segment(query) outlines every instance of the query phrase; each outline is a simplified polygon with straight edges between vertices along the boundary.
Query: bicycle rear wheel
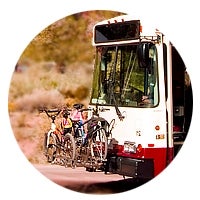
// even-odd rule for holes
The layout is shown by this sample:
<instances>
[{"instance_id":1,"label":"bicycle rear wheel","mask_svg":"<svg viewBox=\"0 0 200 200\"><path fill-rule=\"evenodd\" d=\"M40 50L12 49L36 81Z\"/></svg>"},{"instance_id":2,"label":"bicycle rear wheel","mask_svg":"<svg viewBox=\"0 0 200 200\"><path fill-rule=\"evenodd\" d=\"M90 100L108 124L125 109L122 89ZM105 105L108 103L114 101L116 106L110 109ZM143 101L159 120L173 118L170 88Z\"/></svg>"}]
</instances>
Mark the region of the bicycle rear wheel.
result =
<instances>
[{"instance_id":1,"label":"bicycle rear wheel","mask_svg":"<svg viewBox=\"0 0 200 200\"><path fill-rule=\"evenodd\" d=\"M64 144L65 160L65 166L66 168L69 164L73 169L75 166L75 159L76 147L74 137L69 133L67 133L64 137Z\"/></svg>"},{"instance_id":2,"label":"bicycle rear wheel","mask_svg":"<svg viewBox=\"0 0 200 200\"><path fill-rule=\"evenodd\" d=\"M57 139L54 133L52 132L48 133L45 133L44 144L44 153L47 159L47 162L52 162L54 161L56 157L57 147Z\"/></svg>"},{"instance_id":3,"label":"bicycle rear wheel","mask_svg":"<svg viewBox=\"0 0 200 200\"><path fill-rule=\"evenodd\" d=\"M105 129L101 127L102 128L100 128L96 130L92 133L92 137L90 141L90 145L91 157L92 165L97 169L101 168L106 160L107 154L108 143Z\"/></svg>"}]
</instances>

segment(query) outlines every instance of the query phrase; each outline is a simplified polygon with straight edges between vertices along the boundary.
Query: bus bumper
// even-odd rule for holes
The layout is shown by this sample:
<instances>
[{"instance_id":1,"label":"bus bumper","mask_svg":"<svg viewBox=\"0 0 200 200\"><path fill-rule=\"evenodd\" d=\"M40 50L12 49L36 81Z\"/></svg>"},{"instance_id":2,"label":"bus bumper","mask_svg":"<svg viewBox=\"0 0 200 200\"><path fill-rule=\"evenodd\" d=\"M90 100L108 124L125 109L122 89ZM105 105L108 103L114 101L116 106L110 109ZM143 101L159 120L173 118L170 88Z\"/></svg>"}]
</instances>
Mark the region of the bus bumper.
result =
<instances>
[{"instance_id":1,"label":"bus bumper","mask_svg":"<svg viewBox=\"0 0 200 200\"><path fill-rule=\"evenodd\" d=\"M154 176L154 166L153 159L139 159L123 157L111 157L106 161L108 162L107 164L108 168L107 171L117 174L130 177L142 179L152 179Z\"/></svg>"}]
</instances>

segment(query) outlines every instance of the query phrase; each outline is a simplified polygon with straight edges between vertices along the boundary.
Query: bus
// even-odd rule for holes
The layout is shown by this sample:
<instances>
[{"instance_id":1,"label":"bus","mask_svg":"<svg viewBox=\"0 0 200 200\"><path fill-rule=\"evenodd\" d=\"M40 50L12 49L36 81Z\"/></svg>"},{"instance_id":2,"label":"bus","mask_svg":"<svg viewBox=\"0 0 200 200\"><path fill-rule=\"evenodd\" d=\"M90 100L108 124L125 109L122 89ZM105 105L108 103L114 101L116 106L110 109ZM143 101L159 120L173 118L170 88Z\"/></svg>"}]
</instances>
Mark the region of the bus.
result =
<instances>
[{"instance_id":1,"label":"bus","mask_svg":"<svg viewBox=\"0 0 200 200\"><path fill-rule=\"evenodd\" d=\"M92 42L96 52L95 57L92 87L89 107L94 107L97 105L100 110L104 110L106 112L99 112L99 116L103 118L110 123L114 122L112 131L108 138L108 145L107 158L105 162L105 172L108 172L140 179L151 179L156 176L165 169L174 158L181 147L188 133L192 115L192 101L193 103L191 82L185 65L177 50L174 46L161 31L153 27L141 20L128 15L123 15L99 22L93 28L93 37Z\"/></svg>"}]
</instances>

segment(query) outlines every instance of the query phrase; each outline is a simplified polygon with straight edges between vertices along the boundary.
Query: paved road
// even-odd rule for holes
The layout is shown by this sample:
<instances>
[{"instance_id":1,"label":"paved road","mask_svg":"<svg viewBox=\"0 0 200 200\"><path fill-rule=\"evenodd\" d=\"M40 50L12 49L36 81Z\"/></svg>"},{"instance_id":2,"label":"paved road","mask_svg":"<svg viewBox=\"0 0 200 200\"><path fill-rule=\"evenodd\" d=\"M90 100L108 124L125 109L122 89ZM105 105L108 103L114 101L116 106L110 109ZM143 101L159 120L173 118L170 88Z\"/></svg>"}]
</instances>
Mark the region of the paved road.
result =
<instances>
[{"instance_id":1,"label":"paved road","mask_svg":"<svg viewBox=\"0 0 200 200\"><path fill-rule=\"evenodd\" d=\"M38 171L39 171L48 178L52 181L66 188L76 191L84 193L89 193L98 194L100 193L107 194L123 192L137 187L144 183L140 183L128 177L124 179L122 176L115 174L105 174L101 171L91 172L86 171L84 167L78 167L74 169L70 168L71 167L66 168L62 166L56 165L35 165Z\"/></svg>"}]
</instances>

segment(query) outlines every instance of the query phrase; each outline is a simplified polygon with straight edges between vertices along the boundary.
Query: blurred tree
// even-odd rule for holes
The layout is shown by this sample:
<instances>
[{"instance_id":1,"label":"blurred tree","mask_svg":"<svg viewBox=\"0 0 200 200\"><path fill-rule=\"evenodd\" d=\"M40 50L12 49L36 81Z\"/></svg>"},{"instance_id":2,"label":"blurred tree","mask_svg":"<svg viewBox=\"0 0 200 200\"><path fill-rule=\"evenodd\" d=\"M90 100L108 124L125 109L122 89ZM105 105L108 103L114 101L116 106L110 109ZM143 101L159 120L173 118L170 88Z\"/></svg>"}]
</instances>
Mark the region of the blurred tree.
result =
<instances>
[{"instance_id":1,"label":"blurred tree","mask_svg":"<svg viewBox=\"0 0 200 200\"><path fill-rule=\"evenodd\" d=\"M92 29L95 23L102 20L116 16L124 14L119 12L98 10L96 11L90 11L78 13L61 19L48 26L35 37L26 48L20 57L19 61L23 61L24 59L28 59L36 61L55 61L58 65L58 69L63 73L64 68L66 63L79 62L84 62L91 63L93 60L93 48L91 44L92 40Z\"/></svg>"}]
</instances>

